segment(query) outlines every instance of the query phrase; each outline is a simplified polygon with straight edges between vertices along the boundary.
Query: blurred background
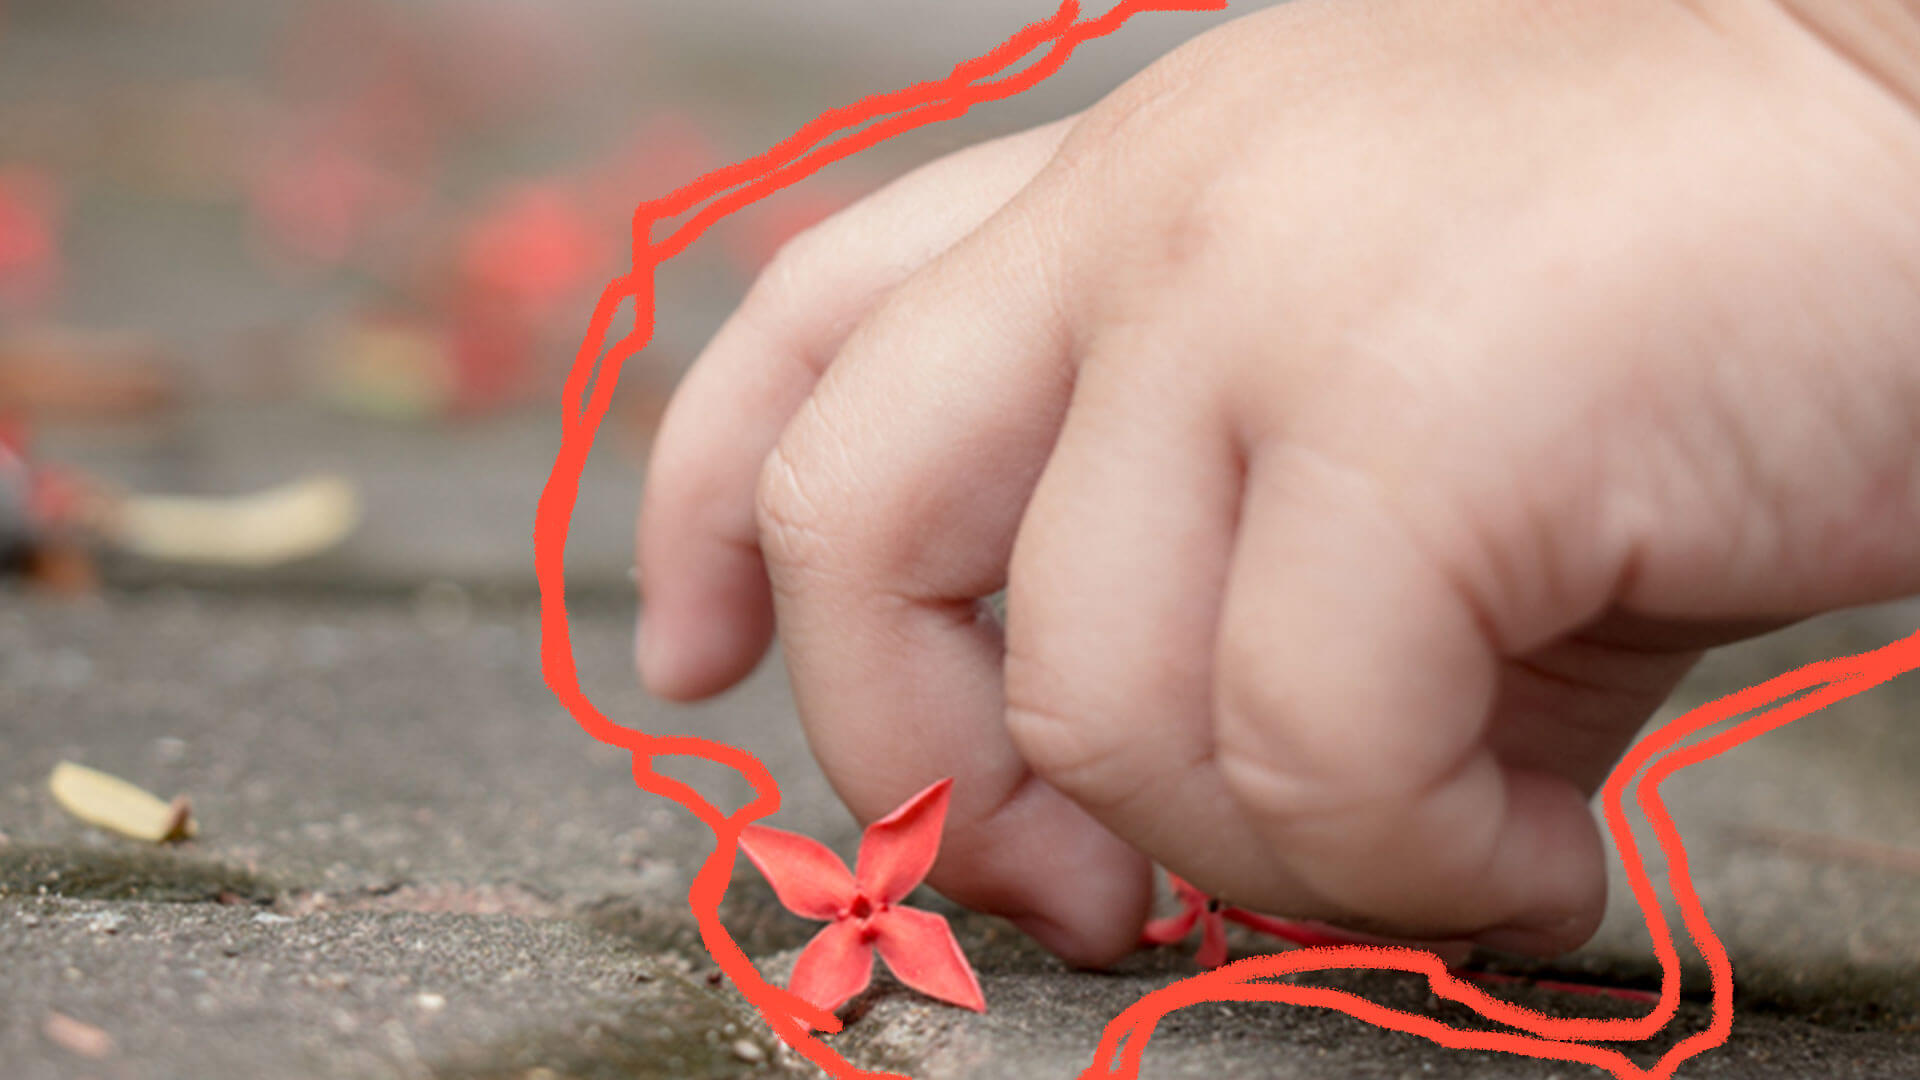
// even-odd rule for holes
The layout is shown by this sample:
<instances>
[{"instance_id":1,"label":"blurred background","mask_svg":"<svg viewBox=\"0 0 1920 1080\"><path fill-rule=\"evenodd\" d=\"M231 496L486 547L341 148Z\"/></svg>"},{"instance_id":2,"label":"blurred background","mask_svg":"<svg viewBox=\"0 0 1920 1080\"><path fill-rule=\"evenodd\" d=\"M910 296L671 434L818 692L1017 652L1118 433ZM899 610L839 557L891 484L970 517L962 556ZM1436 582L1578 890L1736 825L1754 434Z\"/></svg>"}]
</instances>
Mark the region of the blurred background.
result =
<instances>
[{"instance_id":1,"label":"blurred background","mask_svg":"<svg viewBox=\"0 0 1920 1080\"><path fill-rule=\"evenodd\" d=\"M1046 0L0 0L0 1072L19 1077L433 1077L448 1080L807 1075L771 1049L757 1017L720 982L684 904L690 876L712 845L704 826L633 789L627 759L579 733L543 684L532 570L533 509L559 443L558 388L602 284L620 271L633 207L773 144L826 109L934 78L1054 10ZM1743 1009L1733 1042L1691 1077L1920 1076L1920 814L1914 686L1901 681L1694 769L1671 795L1706 905L1738 959ZM1140 15L1033 91L880 145L728 219L659 272L658 338L628 369L584 479L567 564L581 674L592 699L623 724L730 741L761 757L786 792L779 823L850 851L858 834L811 762L777 664L714 704L672 709L640 693L630 665L633 519L647 447L673 383L785 239L919 163L1084 108L1166 50L1230 16ZM883 984L839 1045L867 1065L941 1076L1075 1075L1104 1020L1190 966L1167 949L1112 977L1066 972L996 920L954 914L996 1011L961 1022ZM1232 1017L1253 1036L1225 1038L1225 1011L1155 1038L1179 1076L1534 1076L1309 1012L1271 1009ZM1914 628L1912 603L1820 619L1710 658L1662 717L1816 659L1876 647ZM1606 929L1561 975L1647 987L1655 977L1639 915L1618 879ZM811 933L748 871L728 894L727 923L776 974ZM92 766L173 800L104 829L88 807L129 805L68 764ZM1434 1005L1412 982L1354 976L1345 984L1417 1012ZM1702 1027L1705 972L1693 966L1684 1021ZM723 802L746 794L732 777L706 776Z\"/></svg>"},{"instance_id":2,"label":"blurred background","mask_svg":"<svg viewBox=\"0 0 1920 1080\"><path fill-rule=\"evenodd\" d=\"M557 436L557 386L601 286L620 269L632 207L772 144L825 109L942 74L1052 10L1049 0L666 3L662 0L17 0L0 5L0 446L0 529L14 570L55 591L172 581L344 588L406 588L430 581L524 587L530 580L529 521ZM1160 53L1223 17L1152 14L1083 49L1060 77L1019 98L890 142L731 217L663 271L657 344L625 374L617 413L595 455L570 561L577 588L624 588L640 459L674 380L783 240L905 170L968 143L1082 108Z\"/></svg>"}]
</instances>

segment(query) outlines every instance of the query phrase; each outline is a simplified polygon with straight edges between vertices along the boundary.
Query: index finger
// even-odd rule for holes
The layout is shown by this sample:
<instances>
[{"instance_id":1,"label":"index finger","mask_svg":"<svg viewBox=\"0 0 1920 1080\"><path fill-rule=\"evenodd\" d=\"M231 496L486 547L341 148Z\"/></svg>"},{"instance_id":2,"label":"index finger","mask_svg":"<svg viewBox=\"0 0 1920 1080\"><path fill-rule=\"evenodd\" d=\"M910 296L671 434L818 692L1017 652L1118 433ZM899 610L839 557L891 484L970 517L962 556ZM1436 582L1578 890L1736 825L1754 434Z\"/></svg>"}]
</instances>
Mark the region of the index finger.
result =
<instances>
[{"instance_id":1,"label":"index finger","mask_svg":"<svg viewBox=\"0 0 1920 1080\"><path fill-rule=\"evenodd\" d=\"M647 606L636 657L651 691L675 699L702 698L733 684L756 664L772 636L772 609L755 527L753 503L756 478L770 449L854 325L901 280L979 225L1040 169L1072 123L1065 120L960 151L915 171L809 231L783 249L679 385L652 449L639 521L637 558Z\"/></svg>"},{"instance_id":2,"label":"index finger","mask_svg":"<svg viewBox=\"0 0 1920 1080\"><path fill-rule=\"evenodd\" d=\"M816 758L857 817L871 821L932 779L956 777L946 841L929 882L959 903L1010 917L1053 950L1080 963L1107 963L1133 948L1152 896L1147 861L1028 769L1004 726L1001 629L982 599L1002 588L1015 531L1064 413L1073 380L1069 343L1041 231L1019 227L1023 196L980 232L907 283L854 334L771 456L761 487L761 532L794 689Z\"/></svg>"}]
</instances>

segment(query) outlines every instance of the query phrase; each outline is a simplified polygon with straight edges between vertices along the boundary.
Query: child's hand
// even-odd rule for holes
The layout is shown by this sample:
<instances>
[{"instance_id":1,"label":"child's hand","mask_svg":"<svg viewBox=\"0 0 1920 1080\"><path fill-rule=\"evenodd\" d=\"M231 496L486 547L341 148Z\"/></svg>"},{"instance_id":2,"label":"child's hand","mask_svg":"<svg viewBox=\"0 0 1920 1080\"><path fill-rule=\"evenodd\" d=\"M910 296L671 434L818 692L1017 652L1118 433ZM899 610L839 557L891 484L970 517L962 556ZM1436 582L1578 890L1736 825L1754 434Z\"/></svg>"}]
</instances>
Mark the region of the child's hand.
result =
<instances>
[{"instance_id":1,"label":"child's hand","mask_svg":"<svg viewBox=\"0 0 1920 1080\"><path fill-rule=\"evenodd\" d=\"M1543 6L1515 0L1302 0L1240 20L1177 52L1074 121L968 151L919 172L814 230L783 253L684 382L658 440L641 523L645 681L669 698L705 697L752 668L777 621L813 751L858 818L870 820L938 776L956 776L950 833L932 883L959 902L1013 916L1067 958L1097 964L1131 948L1150 899L1149 857L1232 903L1418 937L1468 936L1516 950L1559 951L1586 939L1603 907L1602 848L1585 799L1702 647L1772 620L1920 590L1920 53L1903 7L1701 0ZM1008 588L1005 639L980 598Z\"/></svg>"}]
</instances>

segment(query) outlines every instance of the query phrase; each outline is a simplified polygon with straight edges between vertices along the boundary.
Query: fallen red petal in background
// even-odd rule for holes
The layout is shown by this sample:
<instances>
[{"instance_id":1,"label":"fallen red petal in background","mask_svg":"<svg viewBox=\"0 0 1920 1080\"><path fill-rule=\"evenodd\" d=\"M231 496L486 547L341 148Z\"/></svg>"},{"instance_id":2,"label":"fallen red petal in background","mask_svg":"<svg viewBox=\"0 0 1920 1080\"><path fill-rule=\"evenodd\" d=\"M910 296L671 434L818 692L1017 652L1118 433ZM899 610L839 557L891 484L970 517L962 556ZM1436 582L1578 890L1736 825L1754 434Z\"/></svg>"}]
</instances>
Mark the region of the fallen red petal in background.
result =
<instances>
[{"instance_id":1,"label":"fallen red petal in background","mask_svg":"<svg viewBox=\"0 0 1920 1080\"><path fill-rule=\"evenodd\" d=\"M562 302L604 274L612 259L612 242L603 230L595 227L568 187L558 181L520 184L497 194L462 238L460 253L460 273L465 283L540 320L551 315Z\"/></svg>"},{"instance_id":2,"label":"fallen red petal in background","mask_svg":"<svg viewBox=\"0 0 1920 1080\"><path fill-rule=\"evenodd\" d=\"M382 221L417 203L423 194L419 182L383 167L360 147L342 138L293 139L265 153L251 173L247 193L252 229L269 257L296 265L331 267L346 261Z\"/></svg>"},{"instance_id":3,"label":"fallen red petal in background","mask_svg":"<svg viewBox=\"0 0 1920 1080\"><path fill-rule=\"evenodd\" d=\"M99 491L80 474L49 467L32 459L30 427L15 417L0 414L0 573L21 571L36 585L57 594L75 595L92 591L98 582L93 561L85 546L90 515L98 505Z\"/></svg>"},{"instance_id":4,"label":"fallen red petal in background","mask_svg":"<svg viewBox=\"0 0 1920 1080\"><path fill-rule=\"evenodd\" d=\"M35 168L13 167L0 170L0 310L14 314L40 309L51 303L57 294L61 271L59 228L63 199L53 179Z\"/></svg>"},{"instance_id":5,"label":"fallen red petal in background","mask_svg":"<svg viewBox=\"0 0 1920 1080\"><path fill-rule=\"evenodd\" d=\"M624 236L637 202L662 197L723 164L726 159L698 119L686 112L665 109L650 116L623 149L614 152L594 174L588 186L588 196L595 217L615 224Z\"/></svg>"},{"instance_id":6,"label":"fallen red petal in background","mask_svg":"<svg viewBox=\"0 0 1920 1080\"><path fill-rule=\"evenodd\" d=\"M488 294L466 289L454 302L446 339L454 379L453 410L469 414L488 412L517 403L532 392L537 374L535 364L538 335L531 318L517 307L497 302Z\"/></svg>"}]
</instances>

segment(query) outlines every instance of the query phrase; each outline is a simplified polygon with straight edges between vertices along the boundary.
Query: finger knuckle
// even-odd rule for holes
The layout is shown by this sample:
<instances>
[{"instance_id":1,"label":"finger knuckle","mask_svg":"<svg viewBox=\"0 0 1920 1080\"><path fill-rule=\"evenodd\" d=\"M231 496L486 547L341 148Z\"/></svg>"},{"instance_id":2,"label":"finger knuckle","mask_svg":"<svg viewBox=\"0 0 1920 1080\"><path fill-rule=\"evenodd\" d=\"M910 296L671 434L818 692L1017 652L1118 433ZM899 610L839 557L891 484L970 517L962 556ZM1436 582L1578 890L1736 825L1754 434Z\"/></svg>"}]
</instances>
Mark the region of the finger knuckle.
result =
<instances>
[{"instance_id":1,"label":"finger knuckle","mask_svg":"<svg viewBox=\"0 0 1920 1080\"><path fill-rule=\"evenodd\" d=\"M1042 682L1032 662L1009 654L1007 663L1005 725L1017 752L1032 770L1051 785L1087 805L1119 801L1140 782L1129 765L1121 741L1115 737L1111 725L1104 724L1088 710L1060 700L1060 693L1044 693L1036 684Z\"/></svg>"},{"instance_id":2,"label":"finger knuckle","mask_svg":"<svg viewBox=\"0 0 1920 1080\"><path fill-rule=\"evenodd\" d=\"M818 378L833 359L829 351L819 348L818 343L845 333L853 324L843 316L829 315L841 307L835 301L860 285L847 256L849 246L842 236L845 227L833 218L809 227L784 243L760 272L733 316L741 328L778 356L805 369L812 378Z\"/></svg>"},{"instance_id":3,"label":"finger knuckle","mask_svg":"<svg viewBox=\"0 0 1920 1080\"><path fill-rule=\"evenodd\" d=\"M1194 42L1163 56L1126 81L1084 113L1063 144L1069 154L1102 153L1114 143L1129 142L1158 144L1189 102L1188 92L1206 72L1197 55Z\"/></svg>"},{"instance_id":4,"label":"finger knuckle","mask_svg":"<svg viewBox=\"0 0 1920 1080\"><path fill-rule=\"evenodd\" d=\"M1250 812L1279 825L1313 819L1355 796L1352 778L1339 760L1329 761L1326 748L1312 746L1300 722L1300 705L1274 675L1271 662L1224 644L1214 691L1215 758L1222 780L1232 797Z\"/></svg>"},{"instance_id":5,"label":"finger knuckle","mask_svg":"<svg viewBox=\"0 0 1920 1080\"><path fill-rule=\"evenodd\" d=\"M819 471L790 437L781 439L767 457L758 476L754 500L755 521L763 556L773 573L824 567L843 545L836 542L840 527L826 497L817 487Z\"/></svg>"},{"instance_id":6,"label":"finger knuckle","mask_svg":"<svg viewBox=\"0 0 1920 1080\"><path fill-rule=\"evenodd\" d=\"M836 227L837 218L829 218L801 230L781 243L749 288L745 304L763 311L782 312L792 310L817 286L821 268L831 264L827 254L834 249L829 233Z\"/></svg>"},{"instance_id":7,"label":"finger knuckle","mask_svg":"<svg viewBox=\"0 0 1920 1080\"><path fill-rule=\"evenodd\" d=\"M1449 815L1443 797L1458 774L1433 775L1424 766L1351 734L1350 725L1312 713L1266 665L1227 661L1215 685L1215 764L1228 794L1305 884L1335 906L1389 920L1417 919L1435 911L1465 910L1488 866L1487 837L1467 828L1437 831L1433 823Z\"/></svg>"}]
</instances>

